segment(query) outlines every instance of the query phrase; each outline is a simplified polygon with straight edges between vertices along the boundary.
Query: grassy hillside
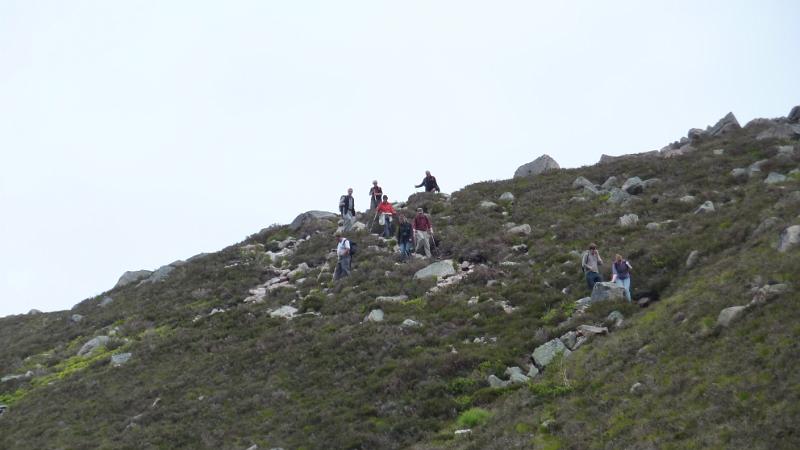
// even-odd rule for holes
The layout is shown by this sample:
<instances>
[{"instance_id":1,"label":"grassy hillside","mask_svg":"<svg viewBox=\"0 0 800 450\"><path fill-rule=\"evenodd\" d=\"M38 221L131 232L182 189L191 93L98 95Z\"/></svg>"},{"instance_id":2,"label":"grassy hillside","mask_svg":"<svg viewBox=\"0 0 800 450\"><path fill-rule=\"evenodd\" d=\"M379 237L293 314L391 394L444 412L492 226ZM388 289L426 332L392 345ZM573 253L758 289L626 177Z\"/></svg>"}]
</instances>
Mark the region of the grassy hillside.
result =
<instances>
[{"instance_id":1,"label":"grassy hillside","mask_svg":"<svg viewBox=\"0 0 800 450\"><path fill-rule=\"evenodd\" d=\"M797 448L800 444L796 424L800 422L800 318L799 247L778 253L779 232L800 222L800 178L796 173L777 185L762 182L770 171L788 174L800 164L798 141L755 140L759 125L696 143L697 152L673 158L642 157L504 181L476 183L446 197L432 194L412 195L403 211L423 206L433 215L440 258L471 263L472 269L462 281L431 292L436 281L411 278L431 261L417 259L401 264L388 243L363 233L351 236L361 247L352 276L335 285L330 280L334 224L319 220L294 231L285 226L266 229L225 250L189 261L158 282L129 284L78 304L71 311L0 318L0 375L29 374L0 384L0 402L9 408L0 418L0 448L28 449L125 448L341 448L345 449L438 448ZM633 296L657 300L645 308L621 302L598 303L577 317L574 301L589 295L579 267L579 252L595 241L607 262L619 252L633 263ZM624 323L555 362L529 382L493 389L486 380L491 374L503 378L506 367L529 368L532 350L582 324L604 325L612 309L624 314ZM658 179L625 204L610 203L608 194L584 194L571 184L580 175L599 185L610 177ZM759 288L786 283L790 288L749 309L727 328L716 325L721 309L750 302ZM244 302L251 289L305 263L311 268L291 275L290 286L269 292L262 302ZM98 335L110 336L109 343L88 356L76 356L83 344ZM737 180L730 171L766 159L758 176ZM270 316L270 311L292 304L301 314L290 320ZM301 238L290 256L273 256L288 237ZM507 223L531 225L531 234L509 235ZM364 322L369 311L380 308L386 314L383 323ZM635 227L619 226L623 214L639 215ZM131 361L115 367L111 356L131 352ZM694 214L704 201L712 201L716 212ZM376 297L405 295L403 302L379 302ZM778 154L779 144L796 145L792 154ZM685 262L695 249L700 255L692 269ZM514 193L514 202L498 200L503 192ZM421 323L419 327L402 326L407 318ZM485 199L497 206L480 208Z\"/></svg>"}]
</instances>

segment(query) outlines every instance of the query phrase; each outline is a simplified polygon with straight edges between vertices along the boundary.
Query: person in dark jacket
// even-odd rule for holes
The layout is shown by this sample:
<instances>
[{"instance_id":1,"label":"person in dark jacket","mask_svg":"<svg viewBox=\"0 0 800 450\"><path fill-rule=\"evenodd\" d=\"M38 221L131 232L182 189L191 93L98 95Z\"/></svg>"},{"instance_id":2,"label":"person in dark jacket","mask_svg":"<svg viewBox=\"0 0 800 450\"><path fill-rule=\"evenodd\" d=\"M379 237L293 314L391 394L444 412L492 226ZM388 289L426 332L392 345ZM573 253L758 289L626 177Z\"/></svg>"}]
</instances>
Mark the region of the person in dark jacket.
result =
<instances>
[{"instance_id":1,"label":"person in dark jacket","mask_svg":"<svg viewBox=\"0 0 800 450\"><path fill-rule=\"evenodd\" d=\"M378 185L378 181L374 180L372 183L373 185L370 189L369 193L370 197L370 209L374 209L381 203L382 193L382 188Z\"/></svg>"},{"instance_id":2,"label":"person in dark jacket","mask_svg":"<svg viewBox=\"0 0 800 450\"><path fill-rule=\"evenodd\" d=\"M346 195L340 196L339 210L343 220L343 227L344 231L349 231L351 230L355 220L355 213L354 198L352 195L354 189L349 188Z\"/></svg>"},{"instance_id":3,"label":"person in dark jacket","mask_svg":"<svg viewBox=\"0 0 800 450\"><path fill-rule=\"evenodd\" d=\"M426 175L421 184L419 185L415 185L415 188L418 188L424 186L426 192L432 192L430 191L441 192L435 177L431 175L430 171L425 171Z\"/></svg>"},{"instance_id":4,"label":"person in dark jacket","mask_svg":"<svg viewBox=\"0 0 800 450\"><path fill-rule=\"evenodd\" d=\"M410 255L413 248L413 231L412 224L406 219L405 215L401 214L398 217L399 221L397 237L399 247L400 247L401 258L404 262Z\"/></svg>"}]
</instances>

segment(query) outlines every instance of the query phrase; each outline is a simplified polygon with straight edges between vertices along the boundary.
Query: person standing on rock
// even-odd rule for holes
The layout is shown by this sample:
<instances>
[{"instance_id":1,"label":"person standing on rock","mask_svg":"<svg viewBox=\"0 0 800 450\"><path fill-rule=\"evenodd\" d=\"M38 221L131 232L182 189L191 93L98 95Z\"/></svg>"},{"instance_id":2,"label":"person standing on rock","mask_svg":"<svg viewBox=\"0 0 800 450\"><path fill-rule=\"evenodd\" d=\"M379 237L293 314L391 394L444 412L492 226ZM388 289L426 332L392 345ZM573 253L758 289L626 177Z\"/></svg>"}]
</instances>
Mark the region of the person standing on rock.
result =
<instances>
[{"instance_id":1,"label":"person standing on rock","mask_svg":"<svg viewBox=\"0 0 800 450\"><path fill-rule=\"evenodd\" d=\"M597 244L592 243L582 256L582 268L585 274L587 284L590 292L592 291L595 284L602 281L602 277L599 272L598 266L604 264L597 250Z\"/></svg>"},{"instance_id":2,"label":"person standing on rock","mask_svg":"<svg viewBox=\"0 0 800 450\"><path fill-rule=\"evenodd\" d=\"M384 227L382 237L387 238L391 237L392 231L392 216L396 216L397 214L393 207L391 203L388 202L388 195L383 195L383 199L381 203L377 206L377 212L380 216L379 221Z\"/></svg>"},{"instance_id":3,"label":"person standing on rock","mask_svg":"<svg viewBox=\"0 0 800 450\"><path fill-rule=\"evenodd\" d=\"M429 217L425 215L422 208L417 208L417 213L412 223L412 227L414 231L414 238L416 242L415 250L418 254L421 246L424 248L426 257L431 258L430 243L433 233L433 227Z\"/></svg>"},{"instance_id":4,"label":"person standing on rock","mask_svg":"<svg viewBox=\"0 0 800 450\"><path fill-rule=\"evenodd\" d=\"M353 189L349 188L346 195L340 196L339 210L343 220L343 231L349 231L352 229L355 218L355 210L353 193Z\"/></svg>"},{"instance_id":5,"label":"person standing on rock","mask_svg":"<svg viewBox=\"0 0 800 450\"><path fill-rule=\"evenodd\" d=\"M371 183L373 184L369 192L370 198L370 209L374 209L381 203L382 193L382 187L378 186L378 182L379 181L375 180Z\"/></svg>"},{"instance_id":6,"label":"person standing on rock","mask_svg":"<svg viewBox=\"0 0 800 450\"><path fill-rule=\"evenodd\" d=\"M424 186L425 188L425 192L432 192L430 191L441 192L435 177L431 175L430 171L425 171L426 176L422 180L421 184L414 186L417 188Z\"/></svg>"},{"instance_id":7,"label":"person standing on rock","mask_svg":"<svg viewBox=\"0 0 800 450\"><path fill-rule=\"evenodd\" d=\"M336 281L342 278L350 275L351 263L350 248L351 248L349 240L343 236L342 232L337 231L335 235L338 243L336 252L337 254L337 262L333 276L333 280Z\"/></svg>"},{"instance_id":8,"label":"person standing on rock","mask_svg":"<svg viewBox=\"0 0 800 450\"><path fill-rule=\"evenodd\" d=\"M399 214L399 220L397 239L401 254L401 258L404 262L410 255L413 248L413 228L411 223L406 218L404 214Z\"/></svg>"},{"instance_id":9,"label":"person standing on rock","mask_svg":"<svg viewBox=\"0 0 800 450\"><path fill-rule=\"evenodd\" d=\"M632 267L628 261L622 258L621 254L616 254L612 266L612 280L615 284L624 288L626 298L629 303L632 302L630 291L630 281L631 283L630 272Z\"/></svg>"}]
</instances>

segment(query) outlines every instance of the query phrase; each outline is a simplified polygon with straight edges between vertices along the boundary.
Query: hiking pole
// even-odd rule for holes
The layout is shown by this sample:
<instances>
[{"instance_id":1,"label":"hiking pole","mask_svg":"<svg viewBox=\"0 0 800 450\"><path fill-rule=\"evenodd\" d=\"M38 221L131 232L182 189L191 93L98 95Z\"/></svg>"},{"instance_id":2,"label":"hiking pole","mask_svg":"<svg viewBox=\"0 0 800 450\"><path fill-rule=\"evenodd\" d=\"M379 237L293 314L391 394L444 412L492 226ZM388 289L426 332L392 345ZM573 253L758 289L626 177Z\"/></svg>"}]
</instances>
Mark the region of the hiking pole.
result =
<instances>
[{"instance_id":1,"label":"hiking pole","mask_svg":"<svg viewBox=\"0 0 800 450\"><path fill-rule=\"evenodd\" d=\"M375 212L375 213L372 220L371 219L369 227L368 229L368 233L372 233L372 229L376 218L378 214L378 210L376 207Z\"/></svg>"}]
</instances>

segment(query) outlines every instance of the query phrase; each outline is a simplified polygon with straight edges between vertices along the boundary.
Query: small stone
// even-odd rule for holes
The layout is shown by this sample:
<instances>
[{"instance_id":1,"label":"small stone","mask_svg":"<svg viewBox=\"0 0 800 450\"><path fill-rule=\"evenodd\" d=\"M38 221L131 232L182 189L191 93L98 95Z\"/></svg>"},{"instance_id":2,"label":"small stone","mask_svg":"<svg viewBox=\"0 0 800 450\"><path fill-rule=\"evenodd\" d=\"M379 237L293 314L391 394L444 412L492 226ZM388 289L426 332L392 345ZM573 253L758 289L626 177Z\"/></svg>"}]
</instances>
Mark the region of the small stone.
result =
<instances>
[{"instance_id":1,"label":"small stone","mask_svg":"<svg viewBox=\"0 0 800 450\"><path fill-rule=\"evenodd\" d=\"M731 170L730 175L734 178L740 181L742 181L746 180L749 176L749 172L747 169L741 168L735 168Z\"/></svg>"},{"instance_id":2,"label":"small stone","mask_svg":"<svg viewBox=\"0 0 800 450\"><path fill-rule=\"evenodd\" d=\"M697 198L695 196L687 195L680 198L679 201L683 203L690 204L694 204L697 202Z\"/></svg>"},{"instance_id":3,"label":"small stone","mask_svg":"<svg viewBox=\"0 0 800 450\"><path fill-rule=\"evenodd\" d=\"M728 327L731 323L743 314L747 307L745 306L734 306L723 309L720 313L717 320L717 325L724 327Z\"/></svg>"},{"instance_id":4,"label":"small stone","mask_svg":"<svg viewBox=\"0 0 800 450\"><path fill-rule=\"evenodd\" d=\"M382 322L384 319L384 313L382 310L378 309L374 309L365 317L364 321L367 322L376 322L374 323Z\"/></svg>"},{"instance_id":5,"label":"small stone","mask_svg":"<svg viewBox=\"0 0 800 450\"><path fill-rule=\"evenodd\" d=\"M508 367L505 372L506 375L510 377L508 381L512 384L521 383L525 383L531 380L530 378L524 374L521 368L514 366L516 367Z\"/></svg>"},{"instance_id":6,"label":"small stone","mask_svg":"<svg viewBox=\"0 0 800 450\"><path fill-rule=\"evenodd\" d=\"M673 322L678 323L683 322L686 318L686 317L685 313L681 312L677 312L673 317Z\"/></svg>"},{"instance_id":7,"label":"small stone","mask_svg":"<svg viewBox=\"0 0 800 450\"><path fill-rule=\"evenodd\" d=\"M468 438L472 435L472 430L470 429L461 429L459 430L455 430L454 435L459 438Z\"/></svg>"},{"instance_id":8,"label":"small stone","mask_svg":"<svg viewBox=\"0 0 800 450\"><path fill-rule=\"evenodd\" d=\"M84 318L84 316L79 314L72 314L74 315L70 316L70 321L73 323L77 323L81 322Z\"/></svg>"},{"instance_id":9,"label":"small stone","mask_svg":"<svg viewBox=\"0 0 800 450\"><path fill-rule=\"evenodd\" d=\"M725 154L725 149L714 149L713 151L712 149L712 154L715 156L721 156Z\"/></svg>"},{"instance_id":10,"label":"small stone","mask_svg":"<svg viewBox=\"0 0 800 450\"><path fill-rule=\"evenodd\" d=\"M289 319L293 318L298 311L298 309L288 305L284 305L286 306L282 306L276 310L272 311L269 315L273 318L280 318Z\"/></svg>"},{"instance_id":11,"label":"small stone","mask_svg":"<svg viewBox=\"0 0 800 450\"><path fill-rule=\"evenodd\" d=\"M397 295L395 296L380 296L376 297L375 301L379 303L400 303L408 300L408 295Z\"/></svg>"},{"instance_id":12,"label":"small stone","mask_svg":"<svg viewBox=\"0 0 800 450\"><path fill-rule=\"evenodd\" d=\"M659 223L654 222L650 222L644 227L648 230L653 231L659 230L661 226Z\"/></svg>"},{"instance_id":13,"label":"small stone","mask_svg":"<svg viewBox=\"0 0 800 450\"><path fill-rule=\"evenodd\" d=\"M600 334L608 334L608 328L604 327L600 327L591 325L580 325L577 329L578 333L583 336L587 336L589 337Z\"/></svg>"},{"instance_id":14,"label":"small stone","mask_svg":"<svg viewBox=\"0 0 800 450\"><path fill-rule=\"evenodd\" d=\"M108 296L105 296L100 302L98 306L103 307L105 307L109 305L114 301L112 297Z\"/></svg>"},{"instance_id":15,"label":"small stone","mask_svg":"<svg viewBox=\"0 0 800 450\"><path fill-rule=\"evenodd\" d=\"M685 264L687 269L692 269L697 263L699 259L700 253L698 250L693 250L688 256Z\"/></svg>"},{"instance_id":16,"label":"small stone","mask_svg":"<svg viewBox=\"0 0 800 450\"><path fill-rule=\"evenodd\" d=\"M638 223L639 219L638 215L634 214L625 214L619 218L619 222L620 226L625 227L633 227Z\"/></svg>"},{"instance_id":17,"label":"small stone","mask_svg":"<svg viewBox=\"0 0 800 450\"><path fill-rule=\"evenodd\" d=\"M619 328L624 322L624 318L623 314L619 311L613 311L607 316L606 321L612 324L615 328Z\"/></svg>"},{"instance_id":18,"label":"small stone","mask_svg":"<svg viewBox=\"0 0 800 450\"><path fill-rule=\"evenodd\" d=\"M706 201L696 210L695 210L694 214L709 213L713 212L715 211L715 207L713 202L711 201Z\"/></svg>"},{"instance_id":19,"label":"small stone","mask_svg":"<svg viewBox=\"0 0 800 450\"><path fill-rule=\"evenodd\" d=\"M649 297L641 297L637 302L638 306L643 308L647 307L652 303L652 299Z\"/></svg>"},{"instance_id":20,"label":"small stone","mask_svg":"<svg viewBox=\"0 0 800 450\"><path fill-rule=\"evenodd\" d=\"M530 235L532 231L531 226L528 224L523 224L521 225L515 226L507 230L507 234L512 235Z\"/></svg>"},{"instance_id":21,"label":"small stone","mask_svg":"<svg viewBox=\"0 0 800 450\"><path fill-rule=\"evenodd\" d=\"M406 328L417 328L422 326L422 324L421 323L411 319L406 319L402 322L401 327Z\"/></svg>"},{"instance_id":22,"label":"small stone","mask_svg":"<svg viewBox=\"0 0 800 450\"><path fill-rule=\"evenodd\" d=\"M637 382L633 384L629 390L630 395L636 395L638 396L644 393L646 389L645 385L639 382Z\"/></svg>"}]
</instances>

